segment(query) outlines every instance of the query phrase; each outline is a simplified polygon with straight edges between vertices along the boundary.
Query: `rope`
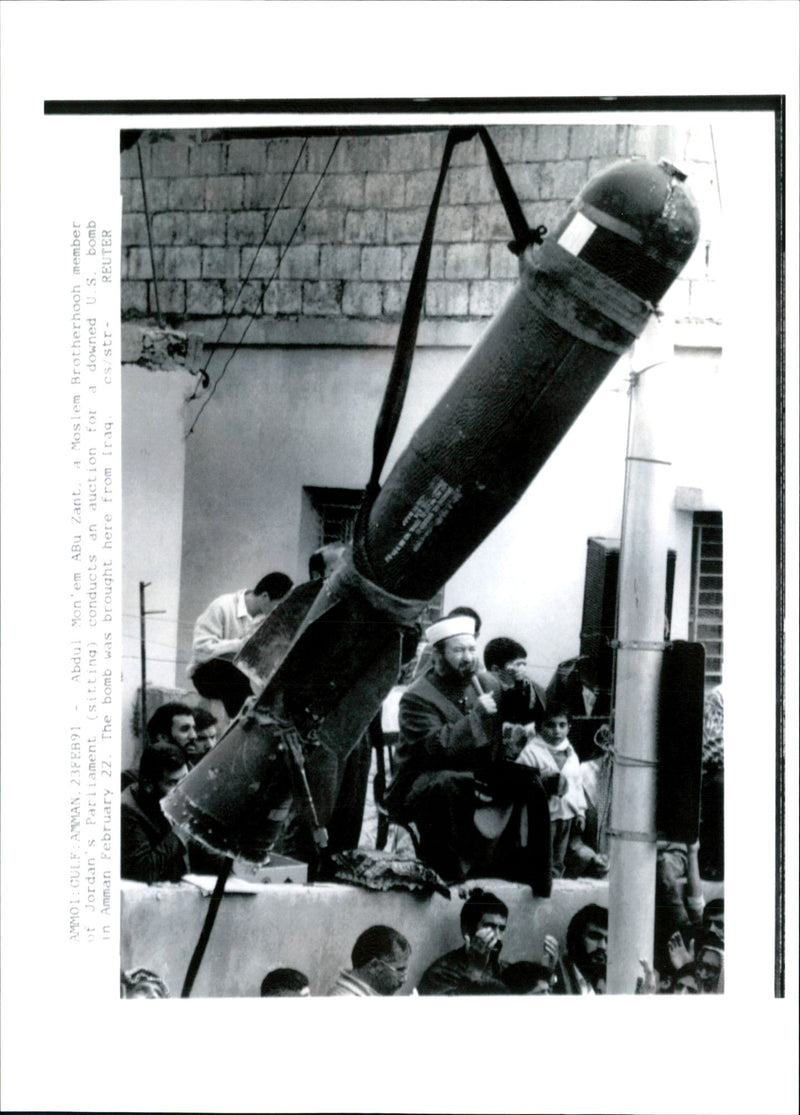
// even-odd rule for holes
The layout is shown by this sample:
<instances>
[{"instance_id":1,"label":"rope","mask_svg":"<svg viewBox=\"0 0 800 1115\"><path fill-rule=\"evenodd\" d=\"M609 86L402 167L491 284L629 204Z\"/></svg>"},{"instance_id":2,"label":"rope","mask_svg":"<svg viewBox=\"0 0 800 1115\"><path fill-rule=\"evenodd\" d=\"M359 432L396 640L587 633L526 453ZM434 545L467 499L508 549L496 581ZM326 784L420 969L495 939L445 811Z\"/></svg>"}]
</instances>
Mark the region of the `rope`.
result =
<instances>
[{"instance_id":1,"label":"rope","mask_svg":"<svg viewBox=\"0 0 800 1115\"><path fill-rule=\"evenodd\" d=\"M231 362L242 345L258 311L263 310L263 301L266 294L279 270L283 260L327 171L341 138L337 137L325 165L303 209L283 251L280 255L273 271L262 292L258 306L250 316L250 320L234 346L233 350L203 403L187 433L187 438L194 430L203 412L215 393Z\"/></svg>"},{"instance_id":2,"label":"rope","mask_svg":"<svg viewBox=\"0 0 800 1115\"><path fill-rule=\"evenodd\" d=\"M632 756L624 755L618 752L614 752L613 759L614 763L624 767L644 768L655 769L659 768L659 760L654 760L644 759Z\"/></svg>"},{"instance_id":3,"label":"rope","mask_svg":"<svg viewBox=\"0 0 800 1115\"><path fill-rule=\"evenodd\" d=\"M615 829L609 828L606 835L616 838L615 839L631 841L647 843L655 843L657 840L657 833Z\"/></svg>"}]
</instances>

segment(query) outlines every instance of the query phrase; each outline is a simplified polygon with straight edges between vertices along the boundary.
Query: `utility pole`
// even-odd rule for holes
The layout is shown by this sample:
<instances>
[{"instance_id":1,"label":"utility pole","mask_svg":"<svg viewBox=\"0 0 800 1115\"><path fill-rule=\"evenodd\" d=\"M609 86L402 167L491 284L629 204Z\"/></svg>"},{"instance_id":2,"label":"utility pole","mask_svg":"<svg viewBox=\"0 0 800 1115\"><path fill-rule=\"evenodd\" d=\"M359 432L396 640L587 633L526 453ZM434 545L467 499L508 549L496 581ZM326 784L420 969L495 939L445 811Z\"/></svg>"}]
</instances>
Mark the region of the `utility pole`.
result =
<instances>
[{"instance_id":1,"label":"utility pole","mask_svg":"<svg viewBox=\"0 0 800 1115\"><path fill-rule=\"evenodd\" d=\"M141 735L144 744L147 721L147 699L146 695L147 681L146 642L146 626L145 617L149 614L162 614L167 610L163 609L148 611L145 607L145 590L152 583L139 581L140 630L140 650L141 672L140 697Z\"/></svg>"},{"instance_id":2,"label":"utility pole","mask_svg":"<svg viewBox=\"0 0 800 1115\"><path fill-rule=\"evenodd\" d=\"M641 971L640 958L652 965L655 906L656 853L657 715L664 646L666 573L670 511L670 464L657 428L665 409L658 396L667 380L672 351L655 318L632 353L632 365L642 369L632 371L629 424L619 570L614 736L615 747L609 849L609 937L607 988L609 994L633 993Z\"/></svg>"}]
</instances>

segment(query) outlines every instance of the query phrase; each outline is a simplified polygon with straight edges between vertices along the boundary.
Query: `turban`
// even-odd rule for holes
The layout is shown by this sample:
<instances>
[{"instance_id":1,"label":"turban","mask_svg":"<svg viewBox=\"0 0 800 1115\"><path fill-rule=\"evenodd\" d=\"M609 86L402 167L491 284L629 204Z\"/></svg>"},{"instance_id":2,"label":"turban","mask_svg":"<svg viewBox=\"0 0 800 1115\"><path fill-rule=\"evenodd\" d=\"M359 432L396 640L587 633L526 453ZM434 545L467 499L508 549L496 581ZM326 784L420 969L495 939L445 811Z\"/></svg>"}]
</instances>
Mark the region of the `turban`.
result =
<instances>
[{"instance_id":1,"label":"turban","mask_svg":"<svg viewBox=\"0 0 800 1115\"><path fill-rule=\"evenodd\" d=\"M475 635L475 622L472 616L457 615L439 620L426 629L425 636L429 644L434 645L445 639L458 635Z\"/></svg>"}]
</instances>

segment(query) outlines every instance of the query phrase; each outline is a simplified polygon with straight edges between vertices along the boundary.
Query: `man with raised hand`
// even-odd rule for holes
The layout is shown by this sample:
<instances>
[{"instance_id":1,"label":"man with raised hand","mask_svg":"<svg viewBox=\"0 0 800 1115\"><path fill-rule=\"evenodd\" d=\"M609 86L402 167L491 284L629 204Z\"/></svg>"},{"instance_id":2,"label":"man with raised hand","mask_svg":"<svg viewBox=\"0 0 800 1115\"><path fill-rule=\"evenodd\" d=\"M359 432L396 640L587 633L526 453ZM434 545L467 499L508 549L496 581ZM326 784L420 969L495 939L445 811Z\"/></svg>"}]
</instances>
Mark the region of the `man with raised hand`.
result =
<instances>
[{"instance_id":1,"label":"man with raised hand","mask_svg":"<svg viewBox=\"0 0 800 1115\"><path fill-rule=\"evenodd\" d=\"M505 994L510 993L502 978L504 965L499 959L508 918L508 907L495 895L477 888L470 893L461 910L460 923L463 945L439 958L426 970L418 987L419 995L450 995Z\"/></svg>"}]
</instances>

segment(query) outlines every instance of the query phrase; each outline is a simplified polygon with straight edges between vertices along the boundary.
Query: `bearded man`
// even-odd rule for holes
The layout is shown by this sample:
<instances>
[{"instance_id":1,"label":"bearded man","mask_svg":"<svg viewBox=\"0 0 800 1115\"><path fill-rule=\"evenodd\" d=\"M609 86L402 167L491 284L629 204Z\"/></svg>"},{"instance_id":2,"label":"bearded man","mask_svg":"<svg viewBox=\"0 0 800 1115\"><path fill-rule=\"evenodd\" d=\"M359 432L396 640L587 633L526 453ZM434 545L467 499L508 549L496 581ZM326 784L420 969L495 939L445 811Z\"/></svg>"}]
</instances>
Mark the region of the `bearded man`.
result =
<instances>
[{"instance_id":1,"label":"bearded man","mask_svg":"<svg viewBox=\"0 0 800 1115\"><path fill-rule=\"evenodd\" d=\"M567 952L557 963L553 994L569 994L588 995L605 993L608 938L608 909L595 904L590 904L578 910L569 923L567 934Z\"/></svg>"},{"instance_id":2,"label":"bearded man","mask_svg":"<svg viewBox=\"0 0 800 1115\"><path fill-rule=\"evenodd\" d=\"M438 621L424 633L431 648L432 669L416 679L402 696L399 707L399 736L395 754L395 777L385 799L390 814L418 828L420 857L450 883L469 877L493 876L530 883L535 894L547 896L550 892L549 827L546 796L537 772L510 761L516 756L505 753L496 697L500 687L493 675L479 670L473 617L458 614Z\"/></svg>"}]
</instances>

